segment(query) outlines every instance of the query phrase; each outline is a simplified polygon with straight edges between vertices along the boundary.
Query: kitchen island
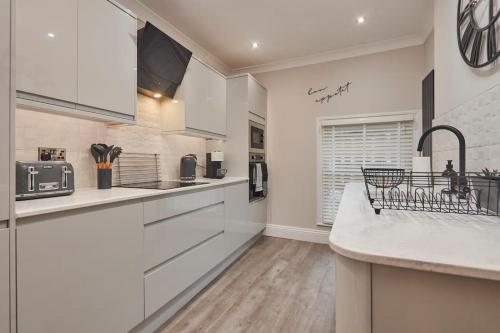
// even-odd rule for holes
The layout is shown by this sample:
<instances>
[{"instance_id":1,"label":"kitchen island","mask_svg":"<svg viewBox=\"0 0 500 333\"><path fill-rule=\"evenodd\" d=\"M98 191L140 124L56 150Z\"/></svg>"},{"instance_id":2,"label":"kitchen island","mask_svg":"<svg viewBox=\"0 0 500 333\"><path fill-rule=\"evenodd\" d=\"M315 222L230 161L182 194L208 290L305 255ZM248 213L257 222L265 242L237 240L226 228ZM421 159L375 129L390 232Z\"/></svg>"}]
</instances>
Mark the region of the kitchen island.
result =
<instances>
[{"instance_id":1,"label":"kitchen island","mask_svg":"<svg viewBox=\"0 0 500 333\"><path fill-rule=\"evenodd\" d=\"M382 210L381 215L376 215L367 198L364 184L347 184L330 238L330 245L336 254L336 318L337 332L382 333L444 332L463 333L478 332L499 332L500 321L500 219L495 217Z\"/></svg>"}]
</instances>

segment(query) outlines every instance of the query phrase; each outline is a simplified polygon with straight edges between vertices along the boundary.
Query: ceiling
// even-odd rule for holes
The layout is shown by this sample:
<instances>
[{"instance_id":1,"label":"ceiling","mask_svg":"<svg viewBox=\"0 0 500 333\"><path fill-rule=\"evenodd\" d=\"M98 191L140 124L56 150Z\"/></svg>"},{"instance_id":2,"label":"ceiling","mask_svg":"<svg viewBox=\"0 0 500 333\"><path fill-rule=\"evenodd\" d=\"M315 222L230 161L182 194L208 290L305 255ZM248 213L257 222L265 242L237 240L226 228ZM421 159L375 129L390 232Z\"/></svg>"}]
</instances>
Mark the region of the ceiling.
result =
<instances>
[{"instance_id":1,"label":"ceiling","mask_svg":"<svg viewBox=\"0 0 500 333\"><path fill-rule=\"evenodd\" d=\"M423 41L433 27L433 0L238 0L140 0L146 5L204 48L217 57L233 70L274 63L331 52L339 52L347 49L356 48L398 40L410 39ZM366 23L360 25L355 22L358 16L366 16ZM259 46L256 50L251 48L251 42L258 42Z\"/></svg>"}]
</instances>

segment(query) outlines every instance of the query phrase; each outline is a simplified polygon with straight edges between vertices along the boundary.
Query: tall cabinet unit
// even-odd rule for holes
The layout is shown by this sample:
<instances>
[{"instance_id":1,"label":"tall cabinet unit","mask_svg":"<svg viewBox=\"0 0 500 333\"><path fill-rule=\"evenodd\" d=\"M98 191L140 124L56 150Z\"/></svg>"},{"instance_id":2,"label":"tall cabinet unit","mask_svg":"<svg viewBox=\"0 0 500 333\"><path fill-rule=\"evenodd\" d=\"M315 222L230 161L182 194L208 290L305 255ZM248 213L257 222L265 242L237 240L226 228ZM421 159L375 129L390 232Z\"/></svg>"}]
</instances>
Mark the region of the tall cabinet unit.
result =
<instances>
[{"instance_id":1,"label":"tall cabinet unit","mask_svg":"<svg viewBox=\"0 0 500 333\"><path fill-rule=\"evenodd\" d=\"M227 118L227 135L230 139L224 144L225 156L225 164L228 170L228 175L235 177L249 177L250 147L250 137L249 129L250 121L258 123L265 127L267 114L267 91L251 74L246 74L228 78L228 93L227 101L228 105ZM226 250L230 252L257 233L263 230L267 221L267 199L249 203L249 184L247 184L232 187L226 191L226 201L235 203L227 207L239 207L238 209L226 211L226 231L227 235Z\"/></svg>"},{"instance_id":2,"label":"tall cabinet unit","mask_svg":"<svg viewBox=\"0 0 500 333\"><path fill-rule=\"evenodd\" d=\"M10 67L11 51L10 47L11 21L11 13L10 0L0 0L0 153L2 157L0 160L0 333L8 333L10 329L10 244L9 240L10 236L9 224L10 206L10 167L11 123L10 90Z\"/></svg>"},{"instance_id":3,"label":"tall cabinet unit","mask_svg":"<svg viewBox=\"0 0 500 333\"><path fill-rule=\"evenodd\" d=\"M16 0L16 75L18 104L22 106L103 120L120 121L134 121L136 112L137 20L129 11L108 0L52 0L48 1L28 0Z\"/></svg>"}]
</instances>

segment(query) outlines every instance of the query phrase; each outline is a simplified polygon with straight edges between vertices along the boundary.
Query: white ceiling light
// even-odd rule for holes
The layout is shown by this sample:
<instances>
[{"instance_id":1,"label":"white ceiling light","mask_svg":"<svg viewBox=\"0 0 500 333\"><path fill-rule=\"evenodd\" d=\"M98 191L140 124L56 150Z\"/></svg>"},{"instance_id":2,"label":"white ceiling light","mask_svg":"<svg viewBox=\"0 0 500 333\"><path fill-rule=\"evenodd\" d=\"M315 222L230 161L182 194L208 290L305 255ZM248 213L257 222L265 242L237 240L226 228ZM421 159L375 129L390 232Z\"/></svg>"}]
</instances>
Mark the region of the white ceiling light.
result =
<instances>
[{"instance_id":1,"label":"white ceiling light","mask_svg":"<svg viewBox=\"0 0 500 333\"><path fill-rule=\"evenodd\" d=\"M259 46L258 42L252 42L251 46L252 46L253 49L255 49L259 47Z\"/></svg>"},{"instance_id":2,"label":"white ceiling light","mask_svg":"<svg viewBox=\"0 0 500 333\"><path fill-rule=\"evenodd\" d=\"M53 38L55 37L55 34L51 32L50 31L47 35L48 37Z\"/></svg>"},{"instance_id":3,"label":"white ceiling light","mask_svg":"<svg viewBox=\"0 0 500 333\"><path fill-rule=\"evenodd\" d=\"M365 16L361 16L357 18L356 21L358 24L362 24L366 22L366 18Z\"/></svg>"},{"instance_id":4,"label":"white ceiling light","mask_svg":"<svg viewBox=\"0 0 500 333\"><path fill-rule=\"evenodd\" d=\"M155 93L154 95L153 93L153 97L157 99L161 98L163 96L159 93Z\"/></svg>"}]
</instances>

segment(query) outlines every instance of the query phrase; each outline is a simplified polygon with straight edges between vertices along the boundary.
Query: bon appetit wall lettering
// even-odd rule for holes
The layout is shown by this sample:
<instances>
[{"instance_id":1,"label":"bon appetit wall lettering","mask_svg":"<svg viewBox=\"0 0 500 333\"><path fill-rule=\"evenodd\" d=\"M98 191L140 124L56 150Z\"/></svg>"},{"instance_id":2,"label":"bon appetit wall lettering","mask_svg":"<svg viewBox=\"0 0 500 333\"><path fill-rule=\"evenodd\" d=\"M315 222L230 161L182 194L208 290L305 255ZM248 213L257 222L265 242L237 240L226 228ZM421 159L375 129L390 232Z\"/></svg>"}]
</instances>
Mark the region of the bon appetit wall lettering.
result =
<instances>
[{"instance_id":1,"label":"bon appetit wall lettering","mask_svg":"<svg viewBox=\"0 0 500 333\"><path fill-rule=\"evenodd\" d=\"M335 90L332 92L315 99L315 102L320 104L329 103L333 98L342 96L349 93L349 89L352 84L353 83L348 81L344 84L340 86ZM318 95L319 94L326 93L328 89L328 85L327 87L317 89L311 88L307 91L308 96Z\"/></svg>"}]
</instances>

